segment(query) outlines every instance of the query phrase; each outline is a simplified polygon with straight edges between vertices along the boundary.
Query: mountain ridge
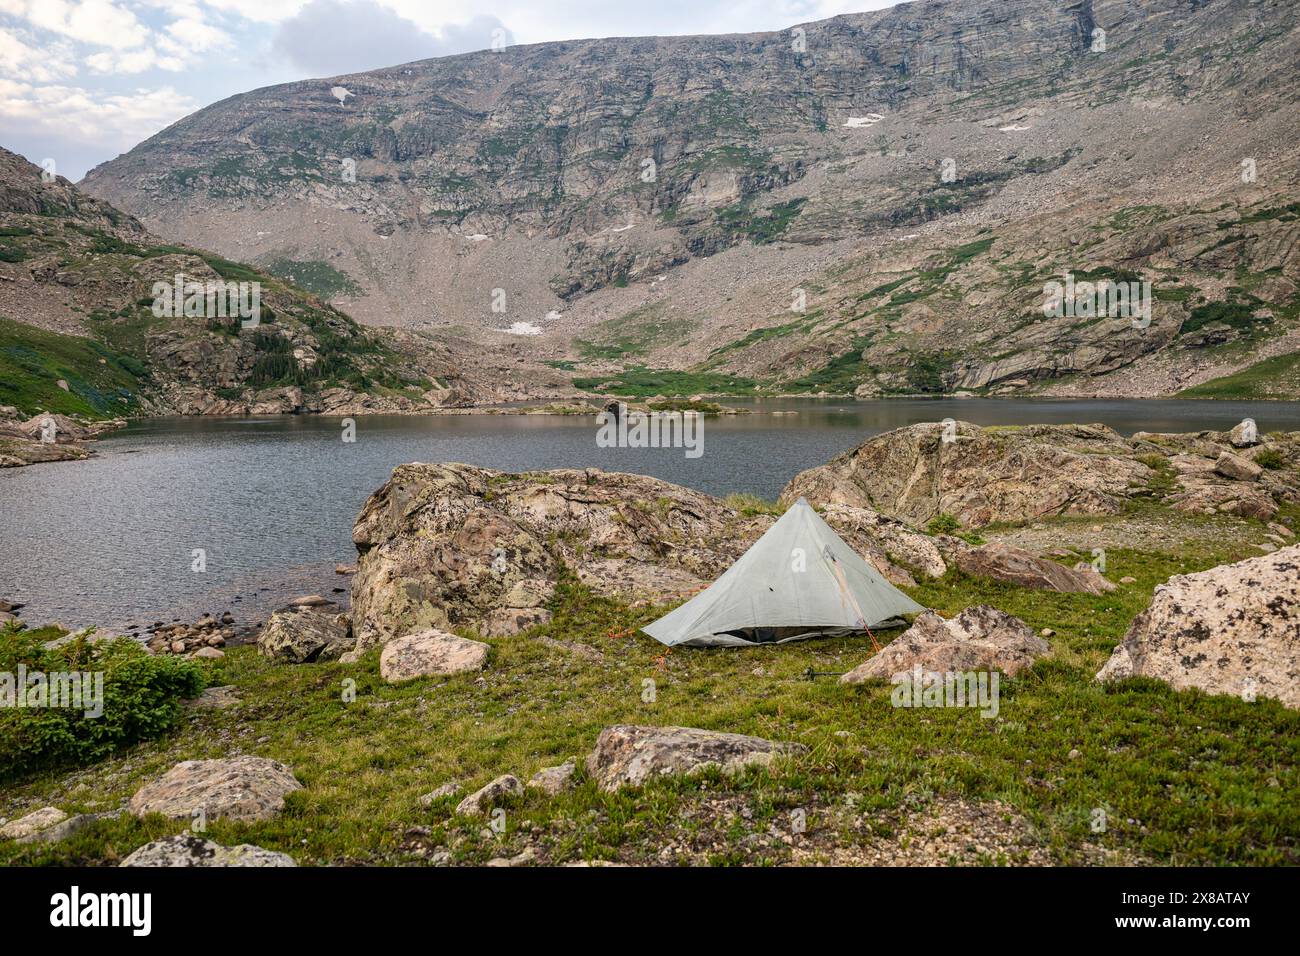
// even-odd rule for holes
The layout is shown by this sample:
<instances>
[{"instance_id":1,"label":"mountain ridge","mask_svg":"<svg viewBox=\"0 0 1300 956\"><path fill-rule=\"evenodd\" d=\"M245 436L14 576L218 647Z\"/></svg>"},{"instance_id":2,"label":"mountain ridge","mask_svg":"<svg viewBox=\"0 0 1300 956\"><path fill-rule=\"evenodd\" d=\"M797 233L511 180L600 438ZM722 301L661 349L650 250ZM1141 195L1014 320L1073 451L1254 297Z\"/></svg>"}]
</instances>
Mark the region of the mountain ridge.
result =
<instances>
[{"instance_id":1,"label":"mountain ridge","mask_svg":"<svg viewBox=\"0 0 1300 956\"><path fill-rule=\"evenodd\" d=\"M896 243L921 263L1008 228L1034 287L973 275L1007 329L1020 327L1046 267L1084 272L1096 263L1072 262L1070 248L1045 250L1019 226L1041 215L1059 215L1058 236L1087 240L1092 228L1077 199L1111 204L1109 212L1154 205L1176 223L1226 207L1285 207L1296 199L1296 84L1284 67L1298 51L1295 10L1277 2L1158 0L1139 8L1117 0L959 0L845 15L780 31L712 37L610 38L508 47L251 91L205 108L87 175L85 186L171 235L207 242L226 255L331 277L334 302L368 323L454 330L467 349L569 366L583 383L614 383L642 366L746 378L762 368L764 386L788 393L827 384L858 394L1004 389L1073 394L1108 390L1126 374L1136 394L1171 394L1250 367L1291 337L1298 264L1286 255L1266 296L1219 298L1232 278L1202 261L1129 256L1146 278L1193 290L1184 309L1161 299L1151 340L1092 364L1102 333L1074 323L1048 323L1001 374L995 354L968 347L971 304L957 294L929 314L892 316L893 298L856 317L817 296L843 266ZM1241 330L1199 352L1177 344L1194 308L1251 305L1264 320L1243 349ZM934 378L934 349L881 350L884 337L924 339L936 323L954 343ZM784 305L797 288L835 321L808 322ZM959 294L964 273L990 271L978 262L950 271L934 291ZM1164 354L1169 369L1147 376L1140 365L1153 351ZM1261 169L1253 183L1234 181L1246 157ZM1285 241L1284 228L1248 237L1247 244ZM1115 226L1102 245L1124 246L1126 229ZM888 283L863 274L857 296ZM1139 222L1157 247L1169 240ZM1043 359L1042 344L1067 360Z\"/></svg>"}]
</instances>

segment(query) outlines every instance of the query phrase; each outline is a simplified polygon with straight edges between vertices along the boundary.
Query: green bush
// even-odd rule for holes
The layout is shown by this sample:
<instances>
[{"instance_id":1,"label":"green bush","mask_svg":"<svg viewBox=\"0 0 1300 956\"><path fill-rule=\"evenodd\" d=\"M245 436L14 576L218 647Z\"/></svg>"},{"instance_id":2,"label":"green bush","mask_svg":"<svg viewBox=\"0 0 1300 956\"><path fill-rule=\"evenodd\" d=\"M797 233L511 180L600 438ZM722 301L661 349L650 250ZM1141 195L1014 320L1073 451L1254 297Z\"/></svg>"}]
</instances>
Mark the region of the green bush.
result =
<instances>
[{"instance_id":1,"label":"green bush","mask_svg":"<svg viewBox=\"0 0 1300 956\"><path fill-rule=\"evenodd\" d=\"M22 665L29 677L36 672L103 672L102 715L88 718L85 707L15 707L12 699L0 698L0 781L11 780L52 765L91 763L137 741L158 737L172 728L180 716L182 699L196 696L206 684L201 664L177 657L150 655L140 644L128 638L91 642L84 636L54 649L43 646L49 635L19 631L11 625L0 631L0 674L9 677L0 687L11 693Z\"/></svg>"},{"instance_id":2,"label":"green bush","mask_svg":"<svg viewBox=\"0 0 1300 956\"><path fill-rule=\"evenodd\" d=\"M1285 467L1287 463L1286 459L1277 449L1267 448L1258 452L1254 457L1255 463L1264 468L1272 470L1280 469Z\"/></svg>"},{"instance_id":3,"label":"green bush","mask_svg":"<svg viewBox=\"0 0 1300 956\"><path fill-rule=\"evenodd\" d=\"M931 535L948 534L953 534L961 530L960 522L952 515L948 513L941 513L929 522L927 529Z\"/></svg>"}]
</instances>

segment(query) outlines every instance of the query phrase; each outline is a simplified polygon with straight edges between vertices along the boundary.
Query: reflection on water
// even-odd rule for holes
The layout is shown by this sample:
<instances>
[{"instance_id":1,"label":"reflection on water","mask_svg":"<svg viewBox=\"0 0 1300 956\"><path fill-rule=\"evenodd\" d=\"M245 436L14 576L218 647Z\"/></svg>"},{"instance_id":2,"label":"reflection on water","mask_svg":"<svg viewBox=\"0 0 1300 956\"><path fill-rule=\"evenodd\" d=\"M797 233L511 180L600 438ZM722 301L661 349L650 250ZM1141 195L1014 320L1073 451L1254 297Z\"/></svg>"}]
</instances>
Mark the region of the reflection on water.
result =
<instances>
[{"instance_id":1,"label":"reflection on water","mask_svg":"<svg viewBox=\"0 0 1300 956\"><path fill-rule=\"evenodd\" d=\"M1252 416L1262 430L1300 428L1298 404L1165 401L1013 401L972 399L853 402L841 400L757 400L742 402L756 414L707 420L703 456L687 459L682 450L597 448L594 418L545 416L359 417L355 443L343 443L340 420L305 417L246 419L156 419L139 422L98 442L99 457L85 462L54 463L0 472L0 597L28 603L26 620L114 626L229 609L244 621L296 593L346 586L332 566L355 561L349 530L361 505L400 462L460 461L507 471L583 466L646 473L718 495L740 490L772 499L798 470L816 465L884 430L949 417L985 425L1045 422L1103 422L1123 432L1223 429ZM194 549L205 551L207 572L191 571Z\"/></svg>"}]
</instances>

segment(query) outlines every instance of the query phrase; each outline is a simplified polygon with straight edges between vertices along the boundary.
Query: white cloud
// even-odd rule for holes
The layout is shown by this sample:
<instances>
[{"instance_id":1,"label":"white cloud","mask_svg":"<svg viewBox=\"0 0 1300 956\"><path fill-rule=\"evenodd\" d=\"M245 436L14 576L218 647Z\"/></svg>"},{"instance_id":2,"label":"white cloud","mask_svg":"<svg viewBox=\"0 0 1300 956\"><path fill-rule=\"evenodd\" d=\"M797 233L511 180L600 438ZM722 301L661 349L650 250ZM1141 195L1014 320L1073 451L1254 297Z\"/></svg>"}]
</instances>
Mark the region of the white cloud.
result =
<instances>
[{"instance_id":1,"label":"white cloud","mask_svg":"<svg viewBox=\"0 0 1300 956\"><path fill-rule=\"evenodd\" d=\"M120 50L143 46L150 38L150 30L126 7L110 0L7 0L0 0L0 11L26 21L36 28L49 31L88 44Z\"/></svg>"},{"instance_id":2,"label":"white cloud","mask_svg":"<svg viewBox=\"0 0 1300 956\"><path fill-rule=\"evenodd\" d=\"M134 75L154 68L177 72L185 68L185 61L177 56L160 55L158 51L152 48L145 48L138 50L119 52L103 52L86 57L86 63L95 73L121 75Z\"/></svg>"},{"instance_id":3,"label":"white cloud","mask_svg":"<svg viewBox=\"0 0 1300 956\"><path fill-rule=\"evenodd\" d=\"M0 74L35 82L54 82L72 77L78 72L74 54L67 44L46 44L43 49L35 47L21 39L16 32L0 31Z\"/></svg>"},{"instance_id":4,"label":"white cloud","mask_svg":"<svg viewBox=\"0 0 1300 956\"><path fill-rule=\"evenodd\" d=\"M235 14L245 19L261 23L278 23L294 15L306 4L307 0L206 0L207 5L217 10Z\"/></svg>"},{"instance_id":5,"label":"white cloud","mask_svg":"<svg viewBox=\"0 0 1300 956\"><path fill-rule=\"evenodd\" d=\"M224 31L210 24L200 16L186 16L169 24L166 29L169 39L190 52L204 52L230 45L229 35Z\"/></svg>"},{"instance_id":6,"label":"white cloud","mask_svg":"<svg viewBox=\"0 0 1300 956\"><path fill-rule=\"evenodd\" d=\"M34 85L0 78L0 116L7 128L28 134L44 132L60 139L90 138L111 149L126 149L194 110L197 105L191 98L169 87L150 89L144 88L125 94L105 94L75 86L53 85Z\"/></svg>"}]
</instances>

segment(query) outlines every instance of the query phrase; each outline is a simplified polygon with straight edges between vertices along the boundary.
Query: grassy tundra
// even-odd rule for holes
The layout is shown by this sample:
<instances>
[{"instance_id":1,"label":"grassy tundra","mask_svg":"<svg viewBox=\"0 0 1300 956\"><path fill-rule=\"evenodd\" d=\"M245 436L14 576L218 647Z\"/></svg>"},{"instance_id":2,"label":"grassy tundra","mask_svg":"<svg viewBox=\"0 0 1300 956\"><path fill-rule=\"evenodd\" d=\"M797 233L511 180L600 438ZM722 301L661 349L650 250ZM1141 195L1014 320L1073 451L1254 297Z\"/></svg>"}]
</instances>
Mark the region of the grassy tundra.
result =
<instances>
[{"instance_id":1,"label":"grassy tundra","mask_svg":"<svg viewBox=\"0 0 1300 956\"><path fill-rule=\"evenodd\" d=\"M179 760L249 754L281 760L305 783L275 820L257 823L209 821L206 837L224 845L246 842L289 853L301 864L476 864L512 856L550 865L586 859L637 863L770 864L819 862L1284 864L1300 862L1300 806L1296 802L1300 715L1274 702L1178 691L1142 678L1106 687L1091 680L1157 585L1169 577L1256 555L1257 522L1180 517L1161 510L1102 519L1057 519L1019 530L1079 548L1161 521L1160 549L1108 548L1108 576L1136 578L1108 596L1046 593L949 574L907 590L916 600L949 616L974 603L989 603L1021 618L1034 629L1051 628L1053 653L1020 678L1002 681L999 714L987 720L976 709L895 709L889 684L844 687L832 675L809 681L805 671L844 672L871 655L865 637L742 649L666 649L636 631L666 609L620 606L568 580L556 595L552 623L511 638L495 638L483 673L389 685L378 675L378 649L355 664L275 665L244 646L205 666L209 684L237 686L243 702L229 709L187 711L172 731L87 766L21 774L0 794L0 818L52 804L70 812L112 810ZM696 726L804 743L809 749L763 770L658 780L640 789L605 795L584 777L580 764L602 728L618 723ZM185 829L186 822L121 815L56 844L0 844L0 863L111 865L147 841ZM460 797L501 773L529 774L578 756L577 787L554 798L533 791L506 807L504 832L453 812ZM418 797L453 779L463 790L423 805Z\"/></svg>"}]
</instances>

